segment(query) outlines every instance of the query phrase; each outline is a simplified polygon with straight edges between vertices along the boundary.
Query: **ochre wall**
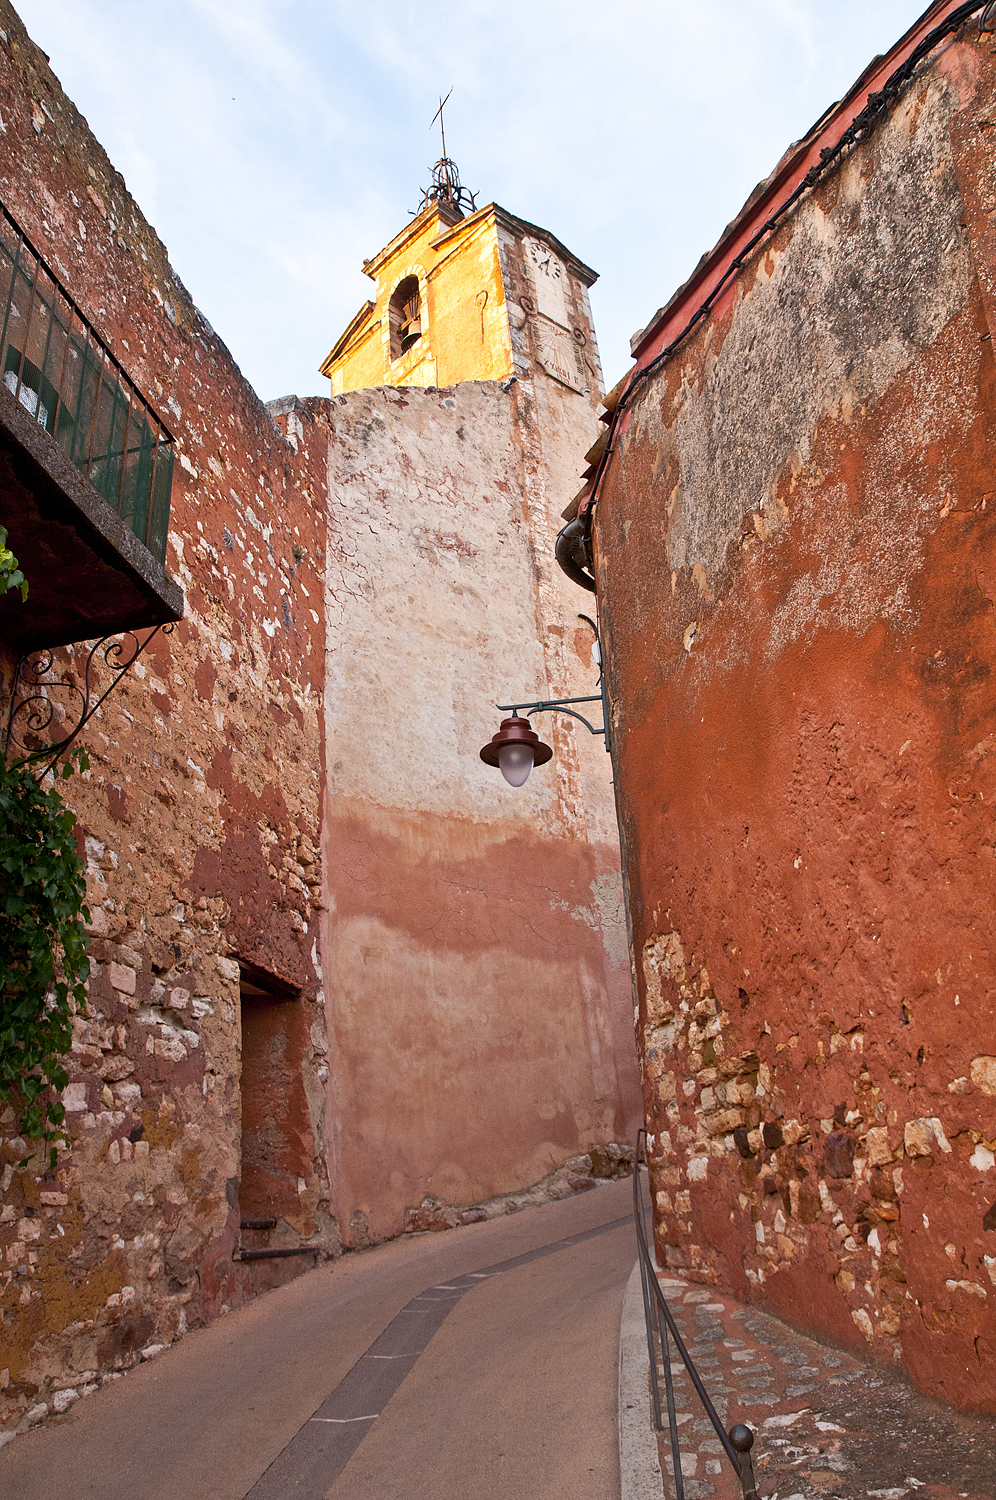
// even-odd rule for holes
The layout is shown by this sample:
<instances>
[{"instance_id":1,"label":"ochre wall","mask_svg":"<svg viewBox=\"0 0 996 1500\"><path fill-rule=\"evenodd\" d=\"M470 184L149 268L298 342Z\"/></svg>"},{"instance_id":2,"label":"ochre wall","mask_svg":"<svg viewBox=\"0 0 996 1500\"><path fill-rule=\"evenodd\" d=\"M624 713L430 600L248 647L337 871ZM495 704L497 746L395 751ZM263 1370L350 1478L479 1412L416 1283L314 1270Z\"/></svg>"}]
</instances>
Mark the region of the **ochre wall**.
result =
<instances>
[{"instance_id":1,"label":"ochre wall","mask_svg":"<svg viewBox=\"0 0 996 1500\"><path fill-rule=\"evenodd\" d=\"M239 957L279 976L300 992L302 1100L294 1108L308 1156L281 1234L336 1252L323 1143L325 1033L316 917L324 625L322 585L327 428L303 407L289 443L173 275L163 247L8 4L0 0L0 76L4 129L0 139L0 196L177 435L168 570L186 590L186 615L170 637L159 636L83 733L91 770L59 786L77 816L92 922L89 1011L76 1022L65 1101L70 1145L49 1173L46 1156L16 1135L13 1109L0 1111L0 1440L60 1410L140 1357L251 1296L249 1269L234 1259L240 1222Z\"/></svg>"},{"instance_id":2,"label":"ochre wall","mask_svg":"<svg viewBox=\"0 0 996 1500\"><path fill-rule=\"evenodd\" d=\"M429 300L429 337L436 354L437 384L444 387L466 380L505 380L512 372L512 356L493 209L487 209L471 223L458 225L448 233L435 252L435 262L428 274Z\"/></svg>"},{"instance_id":3,"label":"ochre wall","mask_svg":"<svg viewBox=\"0 0 996 1500\"><path fill-rule=\"evenodd\" d=\"M325 825L327 999L332 1058L330 1109L335 1210L348 1244L396 1233L426 1196L464 1206L536 1181L591 1145L631 1141L639 1108L630 982L609 763L601 743L549 714L536 723L557 754L518 791L480 761L478 752L499 726L495 703L593 692L590 629L575 618L591 597L553 578L552 539L557 527L536 422L536 381L465 383L440 392L384 389L341 396L331 402L327 719L328 786ZM576 422L594 422L590 401L572 394Z\"/></svg>"},{"instance_id":4,"label":"ochre wall","mask_svg":"<svg viewBox=\"0 0 996 1500\"><path fill-rule=\"evenodd\" d=\"M511 353L498 255L494 212L489 208L453 226L434 207L418 217L364 268L375 281L374 308L359 325L341 355L324 363L321 372L330 376L332 395L382 385L440 386L471 379L503 380L512 373ZM392 359L388 329L388 306L399 281L417 274L422 296L422 337L401 357Z\"/></svg>"},{"instance_id":5,"label":"ochre wall","mask_svg":"<svg viewBox=\"0 0 996 1500\"><path fill-rule=\"evenodd\" d=\"M996 1038L994 1009L996 553L993 164L988 132L996 101L992 44L971 28L753 258L715 312L634 398L598 507L595 528L640 1001L644 1075L659 1255L686 1275L731 1289L814 1332L904 1364L921 1388L960 1405L996 1410Z\"/></svg>"}]
</instances>

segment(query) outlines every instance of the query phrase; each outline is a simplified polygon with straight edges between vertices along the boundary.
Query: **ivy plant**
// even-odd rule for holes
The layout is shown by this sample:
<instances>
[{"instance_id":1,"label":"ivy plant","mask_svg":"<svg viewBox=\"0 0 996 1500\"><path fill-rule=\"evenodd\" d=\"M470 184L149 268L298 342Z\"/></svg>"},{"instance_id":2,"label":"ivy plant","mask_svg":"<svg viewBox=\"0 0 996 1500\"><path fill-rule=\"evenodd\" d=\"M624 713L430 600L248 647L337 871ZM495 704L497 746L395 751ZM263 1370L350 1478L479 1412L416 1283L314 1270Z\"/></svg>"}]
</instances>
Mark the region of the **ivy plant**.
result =
<instances>
[{"instance_id":1,"label":"ivy plant","mask_svg":"<svg viewBox=\"0 0 996 1500\"><path fill-rule=\"evenodd\" d=\"M0 595L14 588L20 588L23 603L27 598L29 586L12 551L7 546L8 530L0 524Z\"/></svg>"},{"instance_id":2,"label":"ivy plant","mask_svg":"<svg viewBox=\"0 0 996 1500\"><path fill-rule=\"evenodd\" d=\"M0 1099L15 1106L22 1136L51 1143L63 1139L64 1106L56 1097L69 1081L61 1060L70 1048L73 1015L85 1011L85 983L90 970L84 926L91 918L85 903L85 864L78 853L74 833L76 819L53 783L46 789L27 760L7 767L0 758L0 1005ZM62 780L89 765L84 749L75 749L61 769ZM51 1144L50 1163L55 1166L57 1148Z\"/></svg>"}]
</instances>

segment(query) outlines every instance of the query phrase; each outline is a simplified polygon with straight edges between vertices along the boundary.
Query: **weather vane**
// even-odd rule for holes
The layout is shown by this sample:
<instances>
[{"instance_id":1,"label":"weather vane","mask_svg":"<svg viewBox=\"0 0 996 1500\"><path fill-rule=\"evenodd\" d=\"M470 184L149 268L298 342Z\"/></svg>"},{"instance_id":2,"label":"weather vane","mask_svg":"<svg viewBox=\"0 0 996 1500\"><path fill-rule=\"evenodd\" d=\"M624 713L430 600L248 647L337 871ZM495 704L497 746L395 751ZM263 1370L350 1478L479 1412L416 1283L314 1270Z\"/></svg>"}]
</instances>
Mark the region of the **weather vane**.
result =
<instances>
[{"instance_id":1,"label":"weather vane","mask_svg":"<svg viewBox=\"0 0 996 1500\"><path fill-rule=\"evenodd\" d=\"M461 214L476 209L476 195L461 185L457 166L446 154L445 132L443 110L453 91L452 87L445 97L440 99L438 108L430 124L430 131L438 118L441 132L442 155L432 168L432 184L425 190L417 213L421 213L434 204L448 204Z\"/></svg>"},{"instance_id":2,"label":"weather vane","mask_svg":"<svg viewBox=\"0 0 996 1500\"><path fill-rule=\"evenodd\" d=\"M442 151L442 159L447 160L446 152L445 133L443 113L445 105L449 100L453 91L452 85L450 90L444 99L440 97L439 106L430 124L430 131L437 118L440 123Z\"/></svg>"}]
</instances>

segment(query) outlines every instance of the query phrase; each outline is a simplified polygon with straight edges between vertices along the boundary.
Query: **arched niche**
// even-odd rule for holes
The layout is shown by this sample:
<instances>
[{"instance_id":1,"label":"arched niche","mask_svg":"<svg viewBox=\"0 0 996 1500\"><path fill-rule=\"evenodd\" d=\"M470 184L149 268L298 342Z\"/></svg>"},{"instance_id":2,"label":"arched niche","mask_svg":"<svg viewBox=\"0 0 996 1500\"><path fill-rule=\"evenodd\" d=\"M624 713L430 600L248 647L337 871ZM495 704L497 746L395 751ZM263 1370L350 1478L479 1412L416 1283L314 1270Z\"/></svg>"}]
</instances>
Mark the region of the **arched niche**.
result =
<instances>
[{"instance_id":1,"label":"arched niche","mask_svg":"<svg viewBox=\"0 0 996 1500\"><path fill-rule=\"evenodd\" d=\"M389 306L390 343L392 360L399 359L420 340L423 330L423 309L418 277L413 274L401 280L392 295Z\"/></svg>"}]
</instances>

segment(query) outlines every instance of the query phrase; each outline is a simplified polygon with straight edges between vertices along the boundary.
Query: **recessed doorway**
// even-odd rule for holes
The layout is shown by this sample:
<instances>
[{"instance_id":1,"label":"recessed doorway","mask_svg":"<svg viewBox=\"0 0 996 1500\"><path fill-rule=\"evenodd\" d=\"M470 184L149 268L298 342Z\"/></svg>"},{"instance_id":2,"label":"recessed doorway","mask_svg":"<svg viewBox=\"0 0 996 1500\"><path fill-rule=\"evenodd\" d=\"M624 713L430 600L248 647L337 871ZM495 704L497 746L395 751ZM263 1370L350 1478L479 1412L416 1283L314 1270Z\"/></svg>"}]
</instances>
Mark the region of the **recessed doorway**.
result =
<instances>
[{"instance_id":1,"label":"recessed doorway","mask_svg":"<svg viewBox=\"0 0 996 1500\"><path fill-rule=\"evenodd\" d=\"M254 965L240 961L242 1063L241 1078L242 1110L241 1159L239 1202L242 1219L264 1221L298 1220L301 1213L300 1185L311 1173L311 1125L302 1069L308 1043L305 1012L295 988Z\"/></svg>"}]
</instances>

